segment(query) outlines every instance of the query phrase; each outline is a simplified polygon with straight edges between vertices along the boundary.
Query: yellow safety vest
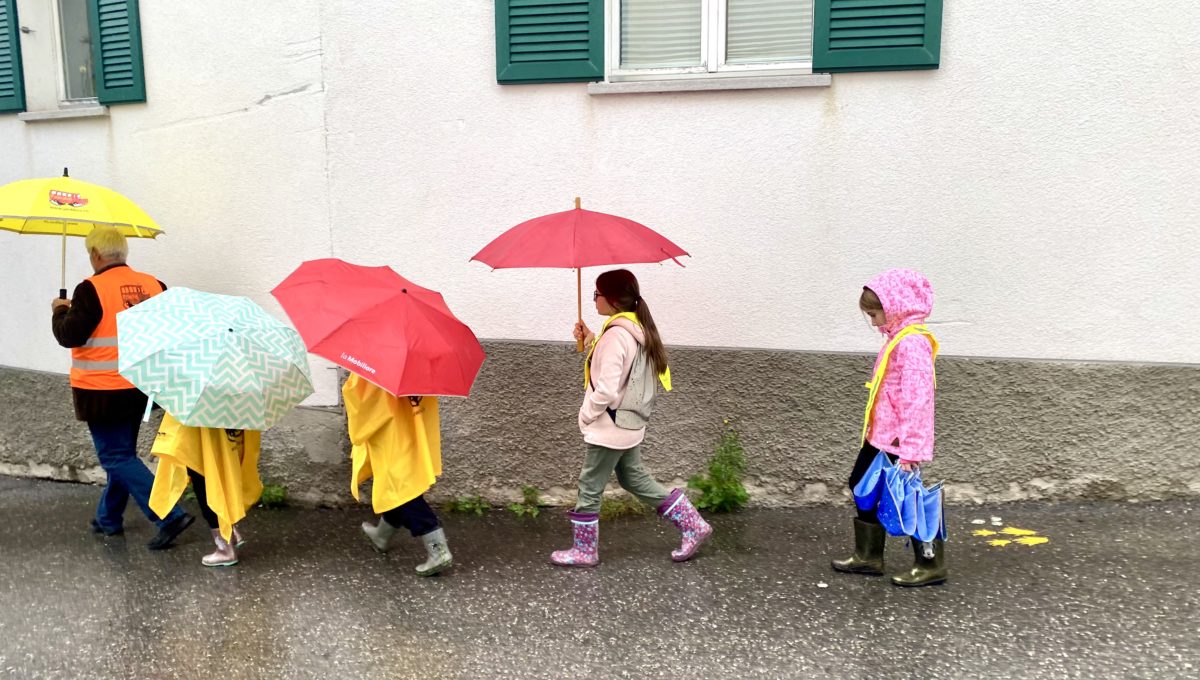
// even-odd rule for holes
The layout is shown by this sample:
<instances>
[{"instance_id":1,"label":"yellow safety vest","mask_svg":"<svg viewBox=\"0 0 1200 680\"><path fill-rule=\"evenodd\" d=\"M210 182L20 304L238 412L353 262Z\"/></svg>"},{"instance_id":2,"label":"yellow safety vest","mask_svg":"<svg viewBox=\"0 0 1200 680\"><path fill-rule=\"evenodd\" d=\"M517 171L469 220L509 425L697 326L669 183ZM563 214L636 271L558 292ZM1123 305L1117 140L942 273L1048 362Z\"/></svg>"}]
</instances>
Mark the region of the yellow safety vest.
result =
<instances>
[{"instance_id":1,"label":"yellow safety vest","mask_svg":"<svg viewBox=\"0 0 1200 680\"><path fill-rule=\"evenodd\" d=\"M939 349L939 344L931 332L922 324L914 324L904 328L891 339L886 346L875 370L872 380L864 385L869 391L869 395L865 410L860 441L860 447L865 443L878 393L882 385L891 354L900 341L914 333L924 335L929 341L932 347L932 355L935 362ZM934 375L934 384L936 390L936 369Z\"/></svg>"},{"instance_id":2,"label":"yellow safety vest","mask_svg":"<svg viewBox=\"0 0 1200 680\"><path fill-rule=\"evenodd\" d=\"M610 316L603 324L600 331L595 337L592 344L587 353L584 369L584 388L586 390L590 383L590 366L593 352L604 332L609 328L613 321L619 318L625 318L630 320L636 325L640 327L641 325L634 312L623 312ZM669 366L666 370L658 375L658 379L664 388L668 392L672 390L671 376Z\"/></svg>"}]
</instances>

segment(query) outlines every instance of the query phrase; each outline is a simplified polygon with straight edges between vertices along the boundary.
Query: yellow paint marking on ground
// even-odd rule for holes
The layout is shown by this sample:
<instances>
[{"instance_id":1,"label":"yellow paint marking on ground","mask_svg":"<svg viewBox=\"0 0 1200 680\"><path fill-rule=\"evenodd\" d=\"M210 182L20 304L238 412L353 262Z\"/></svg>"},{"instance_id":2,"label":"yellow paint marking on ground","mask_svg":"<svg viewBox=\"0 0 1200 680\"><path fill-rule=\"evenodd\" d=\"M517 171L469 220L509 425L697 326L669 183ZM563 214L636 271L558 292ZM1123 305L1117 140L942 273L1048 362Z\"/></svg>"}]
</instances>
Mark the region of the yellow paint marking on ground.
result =
<instances>
[{"instance_id":1,"label":"yellow paint marking on ground","mask_svg":"<svg viewBox=\"0 0 1200 680\"><path fill-rule=\"evenodd\" d=\"M985 529L974 530L973 535L976 536L992 536L997 534L997 532Z\"/></svg>"},{"instance_id":2,"label":"yellow paint marking on ground","mask_svg":"<svg viewBox=\"0 0 1200 680\"><path fill-rule=\"evenodd\" d=\"M1046 537L1040 536L1029 536L1015 539L1017 543L1029 546L1037 545L1046 543L1050 540Z\"/></svg>"},{"instance_id":3,"label":"yellow paint marking on ground","mask_svg":"<svg viewBox=\"0 0 1200 680\"><path fill-rule=\"evenodd\" d=\"M1000 547L1005 546L1011 543L1011 540L1003 539L995 539L988 541L989 545Z\"/></svg>"},{"instance_id":4,"label":"yellow paint marking on ground","mask_svg":"<svg viewBox=\"0 0 1200 680\"><path fill-rule=\"evenodd\" d=\"M1018 536L1031 536L1036 534L1038 532L1012 527L1007 527L1002 530L1003 534Z\"/></svg>"}]
</instances>

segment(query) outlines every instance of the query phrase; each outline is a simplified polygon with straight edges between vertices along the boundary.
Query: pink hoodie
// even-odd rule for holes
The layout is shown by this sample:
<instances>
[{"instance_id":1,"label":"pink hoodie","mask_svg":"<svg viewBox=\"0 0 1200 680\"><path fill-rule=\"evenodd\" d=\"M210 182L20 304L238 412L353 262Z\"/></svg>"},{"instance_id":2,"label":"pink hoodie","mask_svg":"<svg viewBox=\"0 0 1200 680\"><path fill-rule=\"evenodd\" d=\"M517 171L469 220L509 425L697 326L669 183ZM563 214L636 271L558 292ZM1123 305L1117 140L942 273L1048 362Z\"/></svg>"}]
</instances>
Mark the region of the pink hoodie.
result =
<instances>
[{"instance_id":1,"label":"pink hoodie","mask_svg":"<svg viewBox=\"0 0 1200 680\"><path fill-rule=\"evenodd\" d=\"M585 442L612 449L623 450L636 446L644 440L645 428L631 430L618 427L606 411L610 408L616 409L623 399L634 359L645 339L642 328L626 318L616 318L600 337L591 356L591 379L578 415L578 423Z\"/></svg>"},{"instance_id":2,"label":"pink hoodie","mask_svg":"<svg viewBox=\"0 0 1200 680\"><path fill-rule=\"evenodd\" d=\"M902 461L921 462L932 460L934 444L934 378L932 348L926 337L913 334L900 341L893 351L873 411L868 439L872 446L898 456ZM880 300L884 309L886 322L880 329L888 341L906 326L923 323L932 310L933 292L929 281L918 272L906 269L891 269L871 279L866 285ZM876 367L883 354L882 348L876 360Z\"/></svg>"}]
</instances>

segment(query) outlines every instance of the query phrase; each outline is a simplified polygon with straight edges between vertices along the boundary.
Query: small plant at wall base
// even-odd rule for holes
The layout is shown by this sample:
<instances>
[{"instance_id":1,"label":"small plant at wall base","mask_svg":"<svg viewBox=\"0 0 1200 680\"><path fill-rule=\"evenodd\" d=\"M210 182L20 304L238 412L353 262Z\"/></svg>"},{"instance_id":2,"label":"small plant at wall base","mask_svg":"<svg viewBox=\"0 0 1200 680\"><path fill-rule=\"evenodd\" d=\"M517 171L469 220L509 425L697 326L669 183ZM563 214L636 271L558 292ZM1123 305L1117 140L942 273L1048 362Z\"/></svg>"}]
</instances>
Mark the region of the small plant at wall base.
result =
<instances>
[{"instance_id":1,"label":"small plant at wall base","mask_svg":"<svg viewBox=\"0 0 1200 680\"><path fill-rule=\"evenodd\" d=\"M616 497L603 497L601 501L600 520L607 521L622 517L639 516L648 514L649 508L634 498L627 495L621 495Z\"/></svg>"},{"instance_id":2,"label":"small plant at wall base","mask_svg":"<svg viewBox=\"0 0 1200 680\"><path fill-rule=\"evenodd\" d=\"M259 502L259 507L270 509L286 507L287 503L287 487L282 485L265 484Z\"/></svg>"},{"instance_id":3,"label":"small plant at wall base","mask_svg":"<svg viewBox=\"0 0 1200 680\"><path fill-rule=\"evenodd\" d=\"M540 513L540 494L539 489L535 486L522 486L522 501L510 504L507 508L519 517L537 517Z\"/></svg>"},{"instance_id":4,"label":"small plant at wall base","mask_svg":"<svg viewBox=\"0 0 1200 680\"><path fill-rule=\"evenodd\" d=\"M471 514L478 516L483 516L490 509L490 505L479 495L463 496L449 502L447 506L447 510L452 513Z\"/></svg>"},{"instance_id":5,"label":"small plant at wall base","mask_svg":"<svg viewBox=\"0 0 1200 680\"><path fill-rule=\"evenodd\" d=\"M707 475L698 474L692 477L687 485L691 488L698 490L701 494L696 503L697 508L718 512L728 512L736 510L744 506L748 500L749 496L741 481L746 469L746 456L738 435L727 418L724 422L725 429L713 455L709 460Z\"/></svg>"}]
</instances>

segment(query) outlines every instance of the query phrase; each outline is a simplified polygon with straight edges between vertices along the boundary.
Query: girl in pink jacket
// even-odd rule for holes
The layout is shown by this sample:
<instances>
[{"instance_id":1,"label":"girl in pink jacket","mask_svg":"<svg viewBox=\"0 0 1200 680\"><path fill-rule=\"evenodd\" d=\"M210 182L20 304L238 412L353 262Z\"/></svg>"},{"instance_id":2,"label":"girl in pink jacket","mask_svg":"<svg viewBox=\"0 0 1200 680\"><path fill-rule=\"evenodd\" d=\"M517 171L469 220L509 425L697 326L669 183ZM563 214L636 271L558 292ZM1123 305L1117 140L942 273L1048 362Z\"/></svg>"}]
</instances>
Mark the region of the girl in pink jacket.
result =
<instances>
[{"instance_id":1,"label":"girl in pink jacket","mask_svg":"<svg viewBox=\"0 0 1200 680\"><path fill-rule=\"evenodd\" d=\"M614 471L621 486L644 503L656 508L659 514L671 521L683 534L681 547L671 553L673 561L688 561L713 532L711 526L705 522L680 488L668 492L643 467L640 451L658 383L670 390L670 378L667 356L648 306L641 296L637 278L627 270L606 271L596 279L595 310L607 318L596 337L581 320L577 323L573 334L590 348L585 367L585 394L578 416L579 427L588 449L580 477L577 505L569 514L574 530L573 547L551 553L551 563L562 566L593 566L598 564L598 522L603 490Z\"/></svg>"},{"instance_id":2,"label":"girl in pink jacket","mask_svg":"<svg viewBox=\"0 0 1200 680\"><path fill-rule=\"evenodd\" d=\"M866 384L872 390L864 418L863 444L849 480L851 490L858 484L879 451L883 451L904 470L910 471L933 459L935 378L934 365L938 344L923 324L932 310L933 294L929 281L918 272L906 269L887 270L870 280L861 293L859 307L884 336L885 342L876 359L871 383ZM840 572L879 575L883 573L885 532L873 510L859 512L854 522L855 552L849 559L832 561L832 568ZM921 586L942 583L947 579L943 540L937 539L928 544L912 539L916 563L911 570L892 576L893 583L902 586Z\"/></svg>"}]
</instances>

